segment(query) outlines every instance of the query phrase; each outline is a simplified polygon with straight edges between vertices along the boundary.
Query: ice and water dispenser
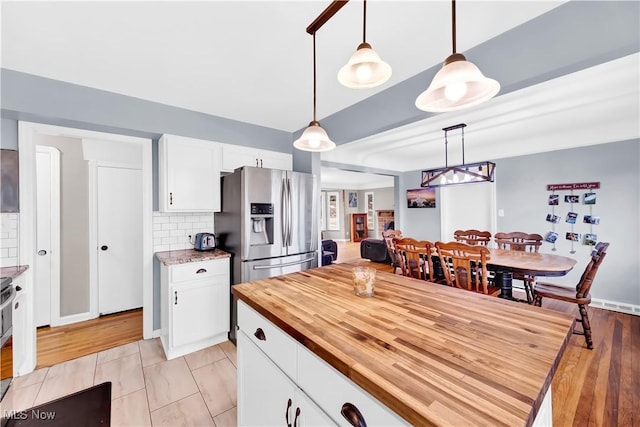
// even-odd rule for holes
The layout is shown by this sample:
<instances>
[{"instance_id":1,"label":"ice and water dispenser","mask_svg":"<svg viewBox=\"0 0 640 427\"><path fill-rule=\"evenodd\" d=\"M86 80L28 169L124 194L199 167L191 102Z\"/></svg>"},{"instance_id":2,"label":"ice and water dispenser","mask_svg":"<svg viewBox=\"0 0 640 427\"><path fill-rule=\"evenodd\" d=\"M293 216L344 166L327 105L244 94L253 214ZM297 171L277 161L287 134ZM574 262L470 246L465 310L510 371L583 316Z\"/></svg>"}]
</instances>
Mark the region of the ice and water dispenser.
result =
<instances>
[{"instance_id":1,"label":"ice and water dispenser","mask_svg":"<svg viewBox=\"0 0 640 427\"><path fill-rule=\"evenodd\" d=\"M273 203L250 203L251 214L250 218L251 224L250 241L250 245L266 245L273 244L273 219Z\"/></svg>"}]
</instances>

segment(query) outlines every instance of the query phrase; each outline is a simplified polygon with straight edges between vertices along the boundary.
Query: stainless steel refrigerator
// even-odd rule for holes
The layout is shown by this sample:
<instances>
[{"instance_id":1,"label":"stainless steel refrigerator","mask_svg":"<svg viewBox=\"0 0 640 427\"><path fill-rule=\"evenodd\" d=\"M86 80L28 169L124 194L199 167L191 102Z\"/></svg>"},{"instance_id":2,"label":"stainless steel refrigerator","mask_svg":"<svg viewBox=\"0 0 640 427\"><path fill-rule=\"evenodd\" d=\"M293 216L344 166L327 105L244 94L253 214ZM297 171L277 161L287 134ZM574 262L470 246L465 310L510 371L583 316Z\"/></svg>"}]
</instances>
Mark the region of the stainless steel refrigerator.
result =
<instances>
[{"instance_id":1,"label":"stainless steel refrigerator","mask_svg":"<svg viewBox=\"0 0 640 427\"><path fill-rule=\"evenodd\" d=\"M318 222L316 180L315 175L296 172L244 166L221 178L221 188L222 200L221 212L215 214L215 229L219 247L232 253L232 283L236 284L280 275L317 267L318 231ZM230 339L235 340L236 318L236 302L232 301L232 313Z\"/></svg>"}]
</instances>

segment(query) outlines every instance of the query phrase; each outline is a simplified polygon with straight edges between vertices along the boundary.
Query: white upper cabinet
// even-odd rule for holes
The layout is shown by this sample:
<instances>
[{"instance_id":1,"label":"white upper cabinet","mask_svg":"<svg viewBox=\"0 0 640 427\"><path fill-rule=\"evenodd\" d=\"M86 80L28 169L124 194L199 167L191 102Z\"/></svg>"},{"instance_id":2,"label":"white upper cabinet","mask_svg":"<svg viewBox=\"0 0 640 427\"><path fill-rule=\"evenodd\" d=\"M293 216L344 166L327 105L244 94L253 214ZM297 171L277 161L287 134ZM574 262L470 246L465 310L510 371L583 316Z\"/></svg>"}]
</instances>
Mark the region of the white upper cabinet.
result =
<instances>
[{"instance_id":1,"label":"white upper cabinet","mask_svg":"<svg viewBox=\"0 0 640 427\"><path fill-rule=\"evenodd\" d=\"M232 172L237 168L244 166L262 167L266 168L286 170L292 170L292 155L273 151L258 149L242 146L227 144L222 144L222 172Z\"/></svg>"},{"instance_id":2,"label":"white upper cabinet","mask_svg":"<svg viewBox=\"0 0 640 427\"><path fill-rule=\"evenodd\" d=\"M159 181L159 210L165 212L220 212L220 160L222 156L222 144L215 142L165 134L160 138L158 147Z\"/></svg>"}]
</instances>

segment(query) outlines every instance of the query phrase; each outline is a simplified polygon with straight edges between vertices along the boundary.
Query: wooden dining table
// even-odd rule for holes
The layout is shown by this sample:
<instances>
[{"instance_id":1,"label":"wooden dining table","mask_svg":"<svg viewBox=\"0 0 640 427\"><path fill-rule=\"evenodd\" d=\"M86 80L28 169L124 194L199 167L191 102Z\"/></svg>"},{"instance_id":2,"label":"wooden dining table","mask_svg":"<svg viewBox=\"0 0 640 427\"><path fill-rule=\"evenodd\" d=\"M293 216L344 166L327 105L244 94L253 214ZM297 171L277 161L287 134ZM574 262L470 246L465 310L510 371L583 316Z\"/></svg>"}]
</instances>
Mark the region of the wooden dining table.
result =
<instances>
[{"instance_id":1,"label":"wooden dining table","mask_svg":"<svg viewBox=\"0 0 640 427\"><path fill-rule=\"evenodd\" d=\"M514 299L512 293L512 280L514 272L535 277L546 276L563 276L573 269L578 260L560 255L552 254L489 248L490 253L490 257L487 261L487 269L495 273L495 285L501 288L501 293L499 297L507 299Z\"/></svg>"}]
</instances>

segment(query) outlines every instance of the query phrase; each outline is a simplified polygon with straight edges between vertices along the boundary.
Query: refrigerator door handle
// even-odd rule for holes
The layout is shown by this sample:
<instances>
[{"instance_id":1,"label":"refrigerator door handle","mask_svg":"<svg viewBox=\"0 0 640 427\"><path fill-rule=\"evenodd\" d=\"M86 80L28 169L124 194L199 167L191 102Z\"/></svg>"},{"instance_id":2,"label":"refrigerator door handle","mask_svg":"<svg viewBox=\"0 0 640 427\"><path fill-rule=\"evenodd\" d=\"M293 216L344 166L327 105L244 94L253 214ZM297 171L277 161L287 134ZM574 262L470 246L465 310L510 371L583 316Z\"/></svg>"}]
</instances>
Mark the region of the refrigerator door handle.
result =
<instances>
[{"instance_id":1,"label":"refrigerator door handle","mask_svg":"<svg viewBox=\"0 0 640 427\"><path fill-rule=\"evenodd\" d=\"M287 206L286 193L286 186L285 181L283 178L281 189L281 218L282 228L281 226L282 234L282 240L283 246L287 247L287 233L288 229L287 224L287 211L286 204Z\"/></svg>"},{"instance_id":2,"label":"refrigerator door handle","mask_svg":"<svg viewBox=\"0 0 640 427\"><path fill-rule=\"evenodd\" d=\"M271 265L258 265L252 266L253 270L264 270L282 267L286 267L291 266L302 264L313 260L316 259L315 256L311 256L302 260L296 261L291 262L287 263Z\"/></svg>"},{"instance_id":3,"label":"refrigerator door handle","mask_svg":"<svg viewBox=\"0 0 640 427\"><path fill-rule=\"evenodd\" d=\"M288 224L289 232L288 230L289 235L288 244L289 246L292 245L293 225L293 219L294 215L293 210L293 206L291 186L291 181L288 177L287 182L288 199L289 209L289 215Z\"/></svg>"}]
</instances>

